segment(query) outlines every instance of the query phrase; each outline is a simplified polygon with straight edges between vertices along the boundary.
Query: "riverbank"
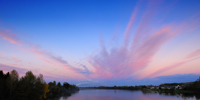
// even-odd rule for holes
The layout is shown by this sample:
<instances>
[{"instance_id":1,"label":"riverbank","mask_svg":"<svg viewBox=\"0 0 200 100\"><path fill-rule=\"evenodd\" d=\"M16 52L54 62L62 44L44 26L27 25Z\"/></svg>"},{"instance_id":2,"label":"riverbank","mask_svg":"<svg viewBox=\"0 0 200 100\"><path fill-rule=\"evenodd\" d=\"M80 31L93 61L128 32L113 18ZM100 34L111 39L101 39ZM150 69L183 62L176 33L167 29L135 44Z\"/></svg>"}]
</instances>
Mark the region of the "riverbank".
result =
<instances>
[{"instance_id":1,"label":"riverbank","mask_svg":"<svg viewBox=\"0 0 200 100\"><path fill-rule=\"evenodd\" d=\"M139 88L135 86L116 86L112 87L106 86L100 86L98 87L80 87L80 89L112 89L125 90L139 90Z\"/></svg>"},{"instance_id":2,"label":"riverbank","mask_svg":"<svg viewBox=\"0 0 200 100\"><path fill-rule=\"evenodd\" d=\"M141 89L142 93L145 94L156 94L157 93L161 95L172 96L182 97L185 98L186 97L187 98L191 98L196 97L194 98L200 99L200 92L196 91L182 90L171 90L163 89L165 90L153 89Z\"/></svg>"},{"instance_id":3,"label":"riverbank","mask_svg":"<svg viewBox=\"0 0 200 100\"><path fill-rule=\"evenodd\" d=\"M148 90L160 92L168 92L181 93L199 93L199 91L195 91L187 90L179 90L165 89L146 89ZM144 88L143 90L145 90Z\"/></svg>"},{"instance_id":4,"label":"riverbank","mask_svg":"<svg viewBox=\"0 0 200 100\"><path fill-rule=\"evenodd\" d=\"M61 97L67 98L76 93L79 92L80 89L78 88L74 89L67 89L63 90L63 92L59 94L52 96L49 97L45 100L60 100Z\"/></svg>"},{"instance_id":5,"label":"riverbank","mask_svg":"<svg viewBox=\"0 0 200 100\"><path fill-rule=\"evenodd\" d=\"M57 91L57 92L58 93L54 93L56 92L55 90L53 93L49 93L47 96L47 100L54 100L56 98L62 97L62 96L67 98L68 97L75 93L79 92L80 89L77 87L73 88L71 88L65 89L67 88L62 88L61 92Z\"/></svg>"},{"instance_id":6,"label":"riverbank","mask_svg":"<svg viewBox=\"0 0 200 100\"><path fill-rule=\"evenodd\" d=\"M62 97L59 99L55 99L58 100L199 100L199 97L195 95L191 94L191 95L186 94L170 93L159 93L154 91L148 92L145 93L140 90L132 90L134 91L128 90L110 89L80 89L80 91L79 92L72 95L73 96L66 97Z\"/></svg>"},{"instance_id":7,"label":"riverbank","mask_svg":"<svg viewBox=\"0 0 200 100\"><path fill-rule=\"evenodd\" d=\"M79 90L79 89L76 85L65 82L62 84L59 82L54 81L52 82L46 83L43 78L43 75L41 74L37 77L30 71L26 72L25 76L19 78L19 75L17 71L15 70L10 71L12 72L7 72L5 75L0 69L0 84L1 82L0 89L0 100L48 100L48 99L57 97L62 96L70 96L74 93L78 92Z\"/></svg>"}]
</instances>

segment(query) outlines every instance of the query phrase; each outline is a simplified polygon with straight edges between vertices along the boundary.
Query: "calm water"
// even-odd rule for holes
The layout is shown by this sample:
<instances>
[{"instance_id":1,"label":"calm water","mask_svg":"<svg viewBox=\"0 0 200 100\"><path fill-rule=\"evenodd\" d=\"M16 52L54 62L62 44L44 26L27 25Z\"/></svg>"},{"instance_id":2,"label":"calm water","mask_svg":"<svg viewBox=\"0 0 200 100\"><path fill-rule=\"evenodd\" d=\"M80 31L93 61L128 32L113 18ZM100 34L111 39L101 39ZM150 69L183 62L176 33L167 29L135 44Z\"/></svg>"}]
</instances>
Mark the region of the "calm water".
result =
<instances>
[{"instance_id":1,"label":"calm water","mask_svg":"<svg viewBox=\"0 0 200 100\"><path fill-rule=\"evenodd\" d=\"M149 91L147 92L137 91L119 90L115 90L97 89L88 89L84 90L81 90L78 92L69 97L62 97L58 100L200 100L200 99L196 99L196 96L194 95L179 94L167 93L158 93Z\"/></svg>"}]
</instances>

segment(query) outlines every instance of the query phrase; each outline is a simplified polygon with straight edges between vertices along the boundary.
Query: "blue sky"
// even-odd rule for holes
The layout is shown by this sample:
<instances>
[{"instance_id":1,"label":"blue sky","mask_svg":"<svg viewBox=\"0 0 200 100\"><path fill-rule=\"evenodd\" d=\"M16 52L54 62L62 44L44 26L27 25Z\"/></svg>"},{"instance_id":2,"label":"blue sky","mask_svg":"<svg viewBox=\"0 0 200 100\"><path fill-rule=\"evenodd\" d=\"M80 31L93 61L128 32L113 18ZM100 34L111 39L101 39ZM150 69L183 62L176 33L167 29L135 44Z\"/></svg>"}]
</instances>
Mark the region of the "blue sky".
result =
<instances>
[{"instance_id":1,"label":"blue sky","mask_svg":"<svg viewBox=\"0 0 200 100\"><path fill-rule=\"evenodd\" d=\"M200 72L199 73L200 38L199 30L200 22L200 0L155 0L151 1L145 0L58 0L0 0L0 65L0 69L6 71L10 71L14 68L21 70L30 70L37 74L41 73L45 76L47 81L51 81L55 80L60 81L68 81L77 84L88 80L92 81L105 82L109 80L111 86L117 79L117 81L130 79L135 82L139 82L144 79L150 80L147 83L151 84L150 78L172 75L188 75L193 74L198 76ZM25 75L23 71L19 71L21 75ZM157 84L161 83L161 80L156 83ZM127 81L127 85L132 84ZM4 66L10 66L10 68Z\"/></svg>"}]
</instances>

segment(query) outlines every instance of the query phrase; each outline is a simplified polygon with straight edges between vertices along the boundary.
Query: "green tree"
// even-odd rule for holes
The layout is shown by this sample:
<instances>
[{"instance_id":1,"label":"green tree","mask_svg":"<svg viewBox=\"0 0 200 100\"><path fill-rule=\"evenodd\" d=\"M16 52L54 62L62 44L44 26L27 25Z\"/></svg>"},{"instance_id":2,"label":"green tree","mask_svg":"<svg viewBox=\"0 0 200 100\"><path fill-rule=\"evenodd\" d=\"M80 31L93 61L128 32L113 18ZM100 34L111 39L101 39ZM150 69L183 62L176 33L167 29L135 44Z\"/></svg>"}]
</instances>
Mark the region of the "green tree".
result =
<instances>
[{"instance_id":1,"label":"green tree","mask_svg":"<svg viewBox=\"0 0 200 100\"><path fill-rule=\"evenodd\" d=\"M70 85L69 83L65 82L64 81L63 86L64 88L69 89Z\"/></svg>"},{"instance_id":2,"label":"green tree","mask_svg":"<svg viewBox=\"0 0 200 100\"><path fill-rule=\"evenodd\" d=\"M53 85L56 86L56 81L53 81Z\"/></svg>"},{"instance_id":3,"label":"green tree","mask_svg":"<svg viewBox=\"0 0 200 100\"><path fill-rule=\"evenodd\" d=\"M16 70L12 70L10 76L10 77L7 84L10 89L9 95L9 99L13 98L14 93L17 92L16 89L18 81L19 75L17 71Z\"/></svg>"},{"instance_id":4,"label":"green tree","mask_svg":"<svg viewBox=\"0 0 200 100\"><path fill-rule=\"evenodd\" d=\"M49 85L45 82L44 83L44 99L46 99L46 93L47 93L51 90L48 89Z\"/></svg>"},{"instance_id":5,"label":"green tree","mask_svg":"<svg viewBox=\"0 0 200 100\"><path fill-rule=\"evenodd\" d=\"M44 90L45 86L44 88L44 81L43 76L41 73L37 78L35 83L35 87L34 90L36 93L35 94L36 98L40 98L40 100L42 100L45 92Z\"/></svg>"},{"instance_id":6,"label":"green tree","mask_svg":"<svg viewBox=\"0 0 200 100\"><path fill-rule=\"evenodd\" d=\"M20 100L24 99L25 100L42 100L42 98L44 94L44 88L43 81L44 83L43 76L40 74L36 79L36 75L35 77L34 74L30 71L26 72L26 75L19 80L18 89L17 88L18 93L16 95L16 99Z\"/></svg>"},{"instance_id":7,"label":"green tree","mask_svg":"<svg viewBox=\"0 0 200 100\"><path fill-rule=\"evenodd\" d=\"M57 85L57 87L61 88L61 86L62 86L60 82L58 82Z\"/></svg>"},{"instance_id":8,"label":"green tree","mask_svg":"<svg viewBox=\"0 0 200 100\"><path fill-rule=\"evenodd\" d=\"M10 88L9 88L8 84L10 76L9 72L8 71L5 75L2 70L1 72L0 70L0 100L3 100L8 99L9 95Z\"/></svg>"},{"instance_id":9,"label":"green tree","mask_svg":"<svg viewBox=\"0 0 200 100\"><path fill-rule=\"evenodd\" d=\"M50 82L48 83L50 92L48 94L49 97L53 97L57 95L58 94L57 89L58 88L56 84L56 81L52 81L54 82Z\"/></svg>"},{"instance_id":10,"label":"green tree","mask_svg":"<svg viewBox=\"0 0 200 100\"><path fill-rule=\"evenodd\" d=\"M12 81L13 82L17 82L19 78L19 75L17 71L16 70L12 70L10 76L10 77Z\"/></svg>"}]
</instances>

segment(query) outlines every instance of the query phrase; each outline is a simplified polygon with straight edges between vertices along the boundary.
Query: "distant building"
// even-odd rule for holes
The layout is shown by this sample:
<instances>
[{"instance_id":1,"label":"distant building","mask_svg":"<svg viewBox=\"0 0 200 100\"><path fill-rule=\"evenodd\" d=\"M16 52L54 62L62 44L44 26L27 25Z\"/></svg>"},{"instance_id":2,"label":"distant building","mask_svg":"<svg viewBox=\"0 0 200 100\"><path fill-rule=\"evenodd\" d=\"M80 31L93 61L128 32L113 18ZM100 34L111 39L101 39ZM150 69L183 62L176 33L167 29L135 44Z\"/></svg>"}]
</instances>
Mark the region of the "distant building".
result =
<instances>
[{"instance_id":1,"label":"distant building","mask_svg":"<svg viewBox=\"0 0 200 100\"><path fill-rule=\"evenodd\" d=\"M152 86L151 88L150 86L150 89L154 89L156 88Z\"/></svg>"},{"instance_id":2,"label":"distant building","mask_svg":"<svg viewBox=\"0 0 200 100\"><path fill-rule=\"evenodd\" d=\"M183 88L179 85L177 85L176 87L175 85L175 90L180 89L181 89Z\"/></svg>"}]
</instances>

